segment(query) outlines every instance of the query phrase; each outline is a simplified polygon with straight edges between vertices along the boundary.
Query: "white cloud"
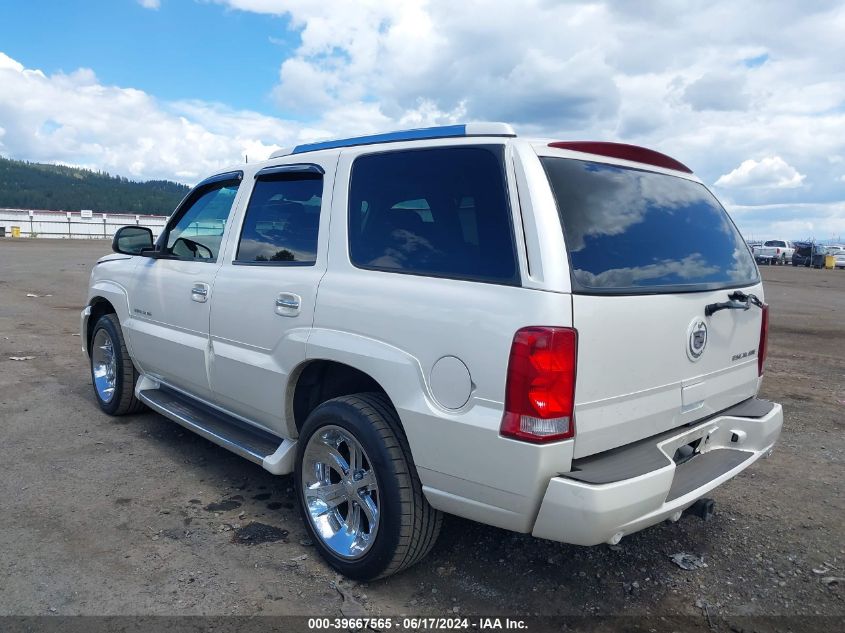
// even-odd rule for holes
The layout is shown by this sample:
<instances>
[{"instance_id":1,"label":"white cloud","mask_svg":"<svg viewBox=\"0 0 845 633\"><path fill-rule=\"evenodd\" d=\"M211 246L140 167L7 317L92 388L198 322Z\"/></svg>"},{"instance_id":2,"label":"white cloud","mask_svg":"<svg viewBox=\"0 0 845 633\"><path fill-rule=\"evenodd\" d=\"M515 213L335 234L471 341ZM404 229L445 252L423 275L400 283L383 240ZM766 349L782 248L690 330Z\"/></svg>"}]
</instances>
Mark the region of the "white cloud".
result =
<instances>
[{"instance_id":1,"label":"white cloud","mask_svg":"<svg viewBox=\"0 0 845 633\"><path fill-rule=\"evenodd\" d=\"M2 52L0 52L0 70L10 70L18 72L22 72L24 69L23 65L8 56Z\"/></svg>"},{"instance_id":2,"label":"white cloud","mask_svg":"<svg viewBox=\"0 0 845 633\"><path fill-rule=\"evenodd\" d=\"M845 68L837 60L845 58L845 5L834 0L821 0L810 6L801 1L735 3L731 0L658 2L647 5L590 1L559 3L536 0L506 3L483 0L469 3L415 0L399 3L369 0L353 3L317 3L306 0L214 0L233 9L286 16L301 38L295 53L280 62L279 81L273 92L281 113L342 122L345 110L358 113L359 132L390 129L425 102L431 124L447 123L456 111L469 120L507 120L522 134L619 140L651 145L690 164L709 183L750 156L780 156L816 184L804 194L827 199L845 198L824 157L845 152ZM782 183L771 189L770 203L784 191ZM345 129L325 128L329 134L343 133Z\"/></svg>"},{"instance_id":3,"label":"white cloud","mask_svg":"<svg viewBox=\"0 0 845 633\"><path fill-rule=\"evenodd\" d=\"M4 130L0 146L4 154L36 161L57 162L99 169L137 179L162 178L193 182L226 164L241 162L246 153L254 159L265 159L272 150L298 140L297 128L278 119L251 112L234 111L222 106L200 102L162 103L141 90L102 85L90 69L80 69L70 74L46 75L40 71L27 69L4 55L0 55L0 122Z\"/></svg>"},{"instance_id":4,"label":"white cloud","mask_svg":"<svg viewBox=\"0 0 845 633\"><path fill-rule=\"evenodd\" d=\"M801 187L806 176L801 174L779 156L770 156L757 161L752 159L745 160L736 168L730 172L721 176L716 182L714 186L729 188L758 187L766 187L779 189Z\"/></svg>"},{"instance_id":5,"label":"white cloud","mask_svg":"<svg viewBox=\"0 0 845 633\"><path fill-rule=\"evenodd\" d=\"M841 241L845 238L845 202L832 203L790 203L755 205L743 205L725 204L744 237L748 239L770 239L774 238L809 239Z\"/></svg>"},{"instance_id":6,"label":"white cloud","mask_svg":"<svg viewBox=\"0 0 845 633\"><path fill-rule=\"evenodd\" d=\"M146 9L157 10L161 7L161 0L137 0L140 5Z\"/></svg>"},{"instance_id":7,"label":"white cloud","mask_svg":"<svg viewBox=\"0 0 845 633\"><path fill-rule=\"evenodd\" d=\"M746 77L739 72L721 73L711 73L706 74L687 86L684 92L684 99L696 110L716 110L725 111L746 109L749 104L749 96L745 91Z\"/></svg>"}]
</instances>

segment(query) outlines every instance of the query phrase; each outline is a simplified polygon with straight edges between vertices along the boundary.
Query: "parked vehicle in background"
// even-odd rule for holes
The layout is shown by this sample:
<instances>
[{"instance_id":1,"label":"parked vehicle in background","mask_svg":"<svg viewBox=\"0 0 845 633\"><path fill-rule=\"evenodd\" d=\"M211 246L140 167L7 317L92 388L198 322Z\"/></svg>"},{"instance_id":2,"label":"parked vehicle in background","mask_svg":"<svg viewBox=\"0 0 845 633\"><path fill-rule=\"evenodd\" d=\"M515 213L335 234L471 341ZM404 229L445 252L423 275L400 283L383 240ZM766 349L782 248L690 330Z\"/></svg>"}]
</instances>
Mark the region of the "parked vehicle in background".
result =
<instances>
[{"instance_id":1,"label":"parked vehicle in background","mask_svg":"<svg viewBox=\"0 0 845 633\"><path fill-rule=\"evenodd\" d=\"M562 142L518 138L509 125L475 123L308 144L276 153L266 162L239 165L202 181L176 209L155 245L147 227L125 227L114 237L114 253L95 264L80 328L99 407L112 416L134 412L145 405L277 475L292 474L304 522L319 552L337 571L359 580L387 576L418 562L433 546L445 512L536 537L581 545L615 544L624 536L667 519L677 521L695 503L705 517L713 503L701 498L772 450L784 420L781 405L757 398L767 349L768 316L759 270L729 215L705 185L677 160L645 148L602 142Z\"/></svg>"},{"instance_id":2,"label":"parked vehicle in background","mask_svg":"<svg viewBox=\"0 0 845 633\"><path fill-rule=\"evenodd\" d=\"M810 267L814 265L814 258L824 254L824 246L811 242L794 242L794 251L791 258L791 262L793 266L799 266Z\"/></svg>"},{"instance_id":3,"label":"parked vehicle in background","mask_svg":"<svg viewBox=\"0 0 845 633\"><path fill-rule=\"evenodd\" d=\"M835 268L840 269L845 269L845 246L839 245L826 246L825 255L835 257Z\"/></svg>"},{"instance_id":4,"label":"parked vehicle in background","mask_svg":"<svg viewBox=\"0 0 845 633\"><path fill-rule=\"evenodd\" d=\"M753 250L754 257L757 263L772 264L778 264L782 265L790 261L795 250L793 243L787 240L780 240L776 239L765 241L762 246Z\"/></svg>"}]
</instances>

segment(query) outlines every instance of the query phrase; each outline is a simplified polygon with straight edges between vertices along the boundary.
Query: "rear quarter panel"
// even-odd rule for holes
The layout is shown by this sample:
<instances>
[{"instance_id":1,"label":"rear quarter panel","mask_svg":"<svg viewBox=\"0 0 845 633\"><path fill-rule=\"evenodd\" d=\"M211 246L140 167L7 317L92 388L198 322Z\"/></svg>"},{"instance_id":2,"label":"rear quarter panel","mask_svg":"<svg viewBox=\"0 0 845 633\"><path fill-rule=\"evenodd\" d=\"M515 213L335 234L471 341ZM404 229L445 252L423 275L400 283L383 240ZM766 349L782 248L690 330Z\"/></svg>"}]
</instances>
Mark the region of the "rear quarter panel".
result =
<instances>
[{"instance_id":1,"label":"rear quarter panel","mask_svg":"<svg viewBox=\"0 0 845 633\"><path fill-rule=\"evenodd\" d=\"M313 331L308 343L307 357L337 359L368 373L384 387L400 415L423 485L516 513L513 520L496 521L485 515L482 520L514 529L527 530L550 476L569 468L572 441L541 447L503 438L499 435L510 347L516 330L529 325L572 325L571 298L566 294L502 285L360 269L350 263L347 236L348 182L354 158L368 150L356 148L342 152L334 191L328 271L320 283ZM432 369L438 360L450 355L464 363L472 380L467 402L456 408L444 407L432 385ZM522 227L515 187L510 186L515 226ZM524 241L517 239L522 275L528 276ZM513 173L507 174L512 186Z\"/></svg>"}]
</instances>

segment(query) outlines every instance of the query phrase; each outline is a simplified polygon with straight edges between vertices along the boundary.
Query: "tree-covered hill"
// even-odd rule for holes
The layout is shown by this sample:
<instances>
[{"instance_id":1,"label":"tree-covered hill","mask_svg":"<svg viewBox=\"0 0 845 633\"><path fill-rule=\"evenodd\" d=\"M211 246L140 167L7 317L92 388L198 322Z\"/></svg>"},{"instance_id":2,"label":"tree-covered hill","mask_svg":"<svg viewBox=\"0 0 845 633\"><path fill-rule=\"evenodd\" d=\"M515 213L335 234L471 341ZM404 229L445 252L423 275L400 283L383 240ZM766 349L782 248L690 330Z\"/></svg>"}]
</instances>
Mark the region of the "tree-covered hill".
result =
<instances>
[{"instance_id":1,"label":"tree-covered hill","mask_svg":"<svg viewBox=\"0 0 845 633\"><path fill-rule=\"evenodd\" d=\"M189 190L187 186L168 181L136 182L106 173L55 165L5 159L0 156L0 207L28 209L63 210L70 211L89 209L99 212L104 212L169 215Z\"/></svg>"}]
</instances>

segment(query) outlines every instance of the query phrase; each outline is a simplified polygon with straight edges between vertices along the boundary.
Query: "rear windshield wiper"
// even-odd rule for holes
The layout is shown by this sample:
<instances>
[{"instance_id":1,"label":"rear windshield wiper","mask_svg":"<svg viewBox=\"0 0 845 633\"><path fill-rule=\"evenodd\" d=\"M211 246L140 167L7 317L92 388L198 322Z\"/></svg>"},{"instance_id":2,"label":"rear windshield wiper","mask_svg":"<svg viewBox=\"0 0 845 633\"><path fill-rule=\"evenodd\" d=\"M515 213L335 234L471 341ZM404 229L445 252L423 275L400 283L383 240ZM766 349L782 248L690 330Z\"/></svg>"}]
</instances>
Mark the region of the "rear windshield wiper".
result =
<instances>
[{"instance_id":1,"label":"rear windshield wiper","mask_svg":"<svg viewBox=\"0 0 845 633\"><path fill-rule=\"evenodd\" d=\"M748 310L753 305L762 308L763 304L761 300L753 294L747 294L737 290L728 295L729 301L709 304L705 306L705 316L710 316L721 310L728 309Z\"/></svg>"}]
</instances>

